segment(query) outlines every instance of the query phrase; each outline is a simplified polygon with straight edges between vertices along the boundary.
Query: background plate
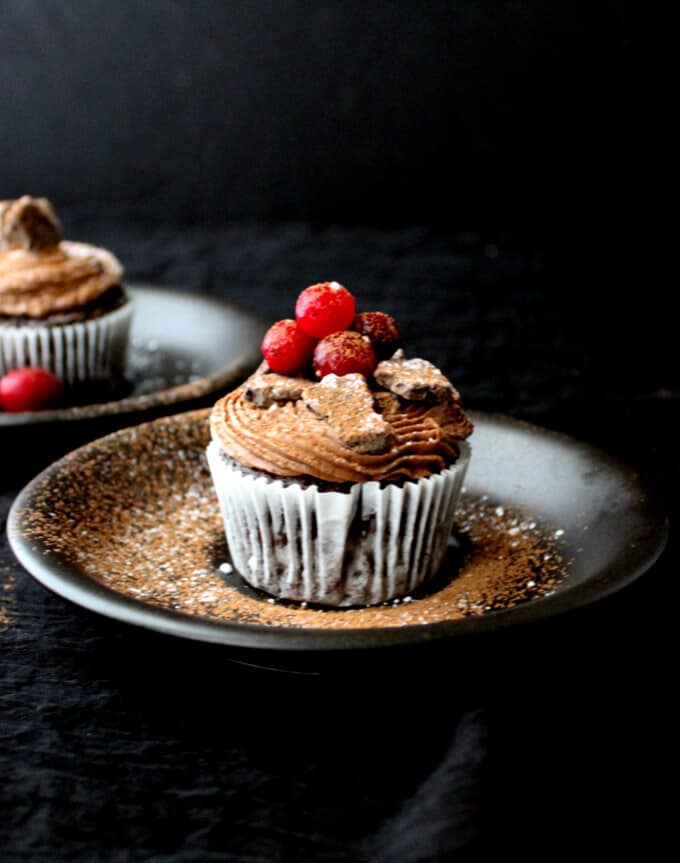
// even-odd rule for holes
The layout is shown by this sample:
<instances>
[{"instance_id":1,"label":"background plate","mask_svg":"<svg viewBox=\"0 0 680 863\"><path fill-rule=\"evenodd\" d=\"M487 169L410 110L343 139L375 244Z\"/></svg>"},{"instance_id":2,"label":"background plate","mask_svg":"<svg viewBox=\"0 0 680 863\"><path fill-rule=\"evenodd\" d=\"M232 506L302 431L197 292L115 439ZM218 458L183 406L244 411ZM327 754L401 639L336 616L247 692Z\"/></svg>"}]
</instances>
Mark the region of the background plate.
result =
<instances>
[{"instance_id":1,"label":"background plate","mask_svg":"<svg viewBox=\"0 0 680 863\"><path fill-rule=\"evenodd\" d=\"M211 403L217 394L224 392L256 366L261 360L259 345L268 324L263 319L229 302L204 295L184 293L178 290L143 284L126 285L136 301L126 375L129 386L125 396L116 400L35 412L9 413L0 412L0 440L5 448L15 446L22 456L15 467L27 476L60 454L84 442L122 427L161 415Z\"/></svg>"},{"instance_id":2,"label":"background plate","mask_svg":"<svg viewBox=\"0 0 680 863\"><path fill-rule=\"evenodd\" d=\"M79 605L112 618L181 637L262 651L338 651L405 646L496 631L514 624L543 619L604 597L642 574L661 553L668 533L664 512L635 472L600 451L568 437L504 417L472 413L476 426L472 441L473 454L467 484L469 498L487 498L491 507L519 509L550 527L570 562L567 576L550 594L512 607L473 616L427 624L335 629L310 625L252 624L236 613L232 619L208 619L199 600L211 546L223 542L214 496L204 464L208 411L195 411L127 429L90 444L49 467L26 487L12 506L8 526L11 545L20 562L43 585ZM159 567L174 567L179 580L189 573L197 574L195 615L153 605L144 588L146 565L150 585ZM122 584L133 566L143 575L137 599L102 584L117 570ZM209 521L207 539L195 540L204 530Z\"/></svg>"}]
</instances>

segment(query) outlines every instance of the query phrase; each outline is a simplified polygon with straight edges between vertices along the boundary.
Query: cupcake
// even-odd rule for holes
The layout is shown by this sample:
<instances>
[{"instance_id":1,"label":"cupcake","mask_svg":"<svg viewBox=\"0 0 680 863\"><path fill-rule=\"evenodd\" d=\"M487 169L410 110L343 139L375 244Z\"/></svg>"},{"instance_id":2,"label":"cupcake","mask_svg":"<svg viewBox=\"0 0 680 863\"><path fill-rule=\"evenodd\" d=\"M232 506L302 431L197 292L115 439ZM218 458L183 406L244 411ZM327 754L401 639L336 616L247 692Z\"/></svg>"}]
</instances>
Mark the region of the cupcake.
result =
<instances>
[{"instance_id":1,"label":"cupcake","mask_svg":"<svg viewBox=\"0 0 680 863\"><path fill-rule=\"evenodd\" d=\"M296 306L297 320L282 320L270 329L263 340L264 363L247 381L218 401L210 414L211 440L206 453L222 514L234 569L252 586L275 597L337 607L375 604L407 595L436 574L446 550L470 454L466 439L474 428L462 408L459 394L442 372L423 358L407 358L399 346L399 329L391 317L378 311L356 315L354 298L343 286L333 282L314 285L302 292Z\"/></svg>"},{"instance_id":2,"label":"cupcake","mask_svg":"<svg viewBox=\"0 0 680 863\"><path fill-rule=\"evenodd\" d=\"M117 258L107 250L82 243L63 241L60 225L50 203L46 199L24 196L16 200L0 201L0 377L13 369L29 366L45 369L57 376L67 388L76 390L92 384L103 390L111 389L122 380L132 309L132 304L122 285L123 269Z\"/></svg>"}]
</instances>

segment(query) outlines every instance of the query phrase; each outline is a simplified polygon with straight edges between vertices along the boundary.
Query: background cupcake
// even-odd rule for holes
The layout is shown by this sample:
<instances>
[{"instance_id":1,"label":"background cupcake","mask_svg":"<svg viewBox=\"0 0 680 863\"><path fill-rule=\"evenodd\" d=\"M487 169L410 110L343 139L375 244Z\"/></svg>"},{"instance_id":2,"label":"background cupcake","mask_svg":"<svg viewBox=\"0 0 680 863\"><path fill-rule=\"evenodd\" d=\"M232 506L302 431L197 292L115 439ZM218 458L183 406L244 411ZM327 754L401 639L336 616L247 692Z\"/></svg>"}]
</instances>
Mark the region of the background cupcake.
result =
<instances>
[{"instance_id":1,"label":"background cupcake","mask_svg":"<svg viewBox=\"0 0 680 863\"><path fill-rule=\"evenodd\" d=\"M30 366L46 369L56 375L68 388L76 389L90 383L107 390L114 387L122 380L133 305L122 286L123 269L117 258L107 250L82 243L63 241L60 225L49 201L24 196L16 200L0 202L0 376L14 369Z\"/></svg>"},{"instance_id":2,"label":"background cupcake","mask_svg":"<svg viewBox=\"0 0 680 863\"><path fill-rule=\"evenodd\" d=\"M458 392L438 369L423 359L406 359L401 351L378 363L375 357L398 343L398 329L392 319L381 313L356 316L352 295L336 283L322 283L304 291L297 303L298 318L273 325L262 343L267 364L214 406L208 459L224 518L226 535L235 568L252 585L278 597L338 606L378 603L410 592L436 573L445 552L469 458L467 439L473 428L462 409ZM337 325L360 329L337 330Z\"/></svg>"}]
</instances>

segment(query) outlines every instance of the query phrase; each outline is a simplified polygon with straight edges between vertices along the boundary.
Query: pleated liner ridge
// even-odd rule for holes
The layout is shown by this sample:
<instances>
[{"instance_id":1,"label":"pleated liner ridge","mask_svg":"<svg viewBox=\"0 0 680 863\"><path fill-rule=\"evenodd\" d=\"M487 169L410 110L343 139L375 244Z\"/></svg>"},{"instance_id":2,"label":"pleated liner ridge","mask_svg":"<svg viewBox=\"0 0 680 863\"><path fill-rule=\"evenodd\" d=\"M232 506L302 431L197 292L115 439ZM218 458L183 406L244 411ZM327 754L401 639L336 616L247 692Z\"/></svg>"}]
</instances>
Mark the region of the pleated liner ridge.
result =
<instances>
[{"instance_id":1,"label":"pleated liner ridge","mask_svg":"<svg viewBox=\"0 0 680 863\"><path fill-rule=\"evenodd\" d=\"M91 381L107 380L123 373L133 305L129 299L122 307L92 320L75 323L49 326L29 326L19 327L0 324L0 376L15 368L31 366L44 368L54 373L68 386Z\"/></svg>"},{"instance_id":2,"label":"pleated liner ridge","mask_svg":"<svg viewBox=\"0 0 680 863\"><path fill-rule=\"evenodd\" d=\"M335 606L370 605L408 594L436 572L445 553L470 455L468 443L461 443L459 461L440 473L399 486L371 481L352 485L346 493L321 491L314 485L306 487L241 472L222 459L217 445L213 440L206 451L225 526L225 532L234 567L250 585L277 597Z\"/></svg>"}]
</instances>

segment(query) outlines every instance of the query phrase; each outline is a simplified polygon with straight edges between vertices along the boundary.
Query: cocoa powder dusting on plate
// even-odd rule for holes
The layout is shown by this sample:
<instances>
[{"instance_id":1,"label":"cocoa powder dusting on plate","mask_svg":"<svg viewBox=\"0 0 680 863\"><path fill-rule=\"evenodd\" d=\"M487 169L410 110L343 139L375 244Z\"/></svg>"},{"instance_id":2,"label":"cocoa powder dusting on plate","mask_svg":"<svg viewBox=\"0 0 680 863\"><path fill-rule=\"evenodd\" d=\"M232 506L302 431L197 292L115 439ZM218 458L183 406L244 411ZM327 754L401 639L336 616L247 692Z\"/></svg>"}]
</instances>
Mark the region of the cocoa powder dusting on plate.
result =
<instances>
[{"instance_id":1,"label":"cocoa powder dusting on plate","mask_svg":"<svg viewBox=\"0 0 680 863\"><path fill-rule=\"evenodd\" d=\"M0 566L0 632L4 631L14 624L16 616L15 577L9 568L5 566Z\"/></svg>"},{"instance_id":2,"label":"cocoa powder dusting on plate","mask_svg":"<svg viewBox=\"0 0 680 863\"><path fill-rule=\"evenodd\" d=\"M488 613L547 595L567 575L567 563L555 537L555 527L542 525L525 513L514 512L495 502L463 496L449 554L439 574L427 587L410 596L371 608L326 610L273 600L248 588L231 568L218 506L203 452L209 440L207 411L196 411L119 432L66 457L55 474L40 483L20 525L23 534L41 541L47 554L56 556L110 589L146 604L173 609L186 614L237 623L283 628L354 629L423 625Z\"/></svg>"}]
</instances>

